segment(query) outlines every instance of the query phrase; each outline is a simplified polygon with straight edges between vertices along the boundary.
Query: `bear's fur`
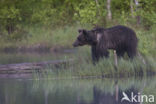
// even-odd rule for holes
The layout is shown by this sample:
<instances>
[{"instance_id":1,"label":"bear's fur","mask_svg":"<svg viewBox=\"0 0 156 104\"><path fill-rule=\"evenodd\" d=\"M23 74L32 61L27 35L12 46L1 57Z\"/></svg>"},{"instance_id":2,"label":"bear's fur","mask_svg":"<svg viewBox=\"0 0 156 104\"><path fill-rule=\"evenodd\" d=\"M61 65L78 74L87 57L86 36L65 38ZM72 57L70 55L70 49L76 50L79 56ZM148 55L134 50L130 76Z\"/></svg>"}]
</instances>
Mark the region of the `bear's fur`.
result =
<instances>
[{"instance_id":1,"label":"bear's fur","mask_svg":"<svg viewBox=\"0 0 156 104\"><path fill-rule=\"evenodd\" d=\"M106 57L110 56L109 55L108 49L111 49L116 50L117 56L119 57L123 57L123 56L126 51L128 55L131 59L132 58L136 55L137 48L137 44L138 40L134 31L131 29L125 26L118 25L110 28L104 28L98 27L93 29L89 31L88 31L84 29L80 29L79 31L79 35L76 40L73 44L74 47L86 45L90 45L91 47L92 54L92 58L94 62L99 60L99 58Z\"/></svg>"}]
</instances>

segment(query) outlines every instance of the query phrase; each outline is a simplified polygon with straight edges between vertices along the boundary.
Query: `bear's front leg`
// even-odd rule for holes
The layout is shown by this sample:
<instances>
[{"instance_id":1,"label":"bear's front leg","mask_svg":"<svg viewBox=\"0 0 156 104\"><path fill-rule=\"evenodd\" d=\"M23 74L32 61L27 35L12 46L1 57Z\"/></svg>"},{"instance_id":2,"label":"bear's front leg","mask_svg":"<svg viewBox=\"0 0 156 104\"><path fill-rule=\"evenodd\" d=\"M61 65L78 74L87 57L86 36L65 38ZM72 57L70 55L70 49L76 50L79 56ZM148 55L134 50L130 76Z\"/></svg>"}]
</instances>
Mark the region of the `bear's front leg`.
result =
<instances>
[{"instance_id":1,"label":"bear's front leg","mask_svg":"<svg viewBox=\"0 0 156 104\"><path fill-rule=\"evenodd\" d=\"M91 49L92 58L93 64L94 64L99 61L99 56L96 49L96 46L92 46Z\"/></svg>"},{"instance_id":2,"label":"bear's front leg","mask_svg":"<svg viewBox=\"0 0 156 104\"><path fill-rule=\"evenodd\" d=\"M92 46L91 50L92 48L91 52L92 50L92 58L93 64L94 64L99 61L100 58L108 58L109 57L109 53L108 50L104 49L102 50L95 46Z\"/></svg>"}]
</instances>

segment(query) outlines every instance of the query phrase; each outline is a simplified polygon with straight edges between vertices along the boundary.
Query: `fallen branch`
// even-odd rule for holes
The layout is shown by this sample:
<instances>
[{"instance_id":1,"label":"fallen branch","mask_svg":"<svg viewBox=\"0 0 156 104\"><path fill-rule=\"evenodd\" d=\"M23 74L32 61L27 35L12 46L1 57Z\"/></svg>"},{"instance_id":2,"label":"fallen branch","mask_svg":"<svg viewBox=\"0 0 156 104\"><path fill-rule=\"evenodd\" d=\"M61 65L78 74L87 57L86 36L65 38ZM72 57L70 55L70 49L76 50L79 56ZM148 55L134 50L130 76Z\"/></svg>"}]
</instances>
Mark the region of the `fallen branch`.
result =
<instances>
[{"instance_id":1,"label":"fallen branch","mask_svg":"<svg viewBox=\"0 0 156 104\"><path fill-rule=\"evenodd\" d=\"M30 70L39 70L44 68L50 65L58 66L64 64L66 64L74 60L72 59L68 59L70 60L62 60L48 61L40 62L26 63L11 64L4 65L0 65L0 74L7 73L5 72L10 73L23 72L28 73L32 71Z\"/></svg>"}]
</instances>

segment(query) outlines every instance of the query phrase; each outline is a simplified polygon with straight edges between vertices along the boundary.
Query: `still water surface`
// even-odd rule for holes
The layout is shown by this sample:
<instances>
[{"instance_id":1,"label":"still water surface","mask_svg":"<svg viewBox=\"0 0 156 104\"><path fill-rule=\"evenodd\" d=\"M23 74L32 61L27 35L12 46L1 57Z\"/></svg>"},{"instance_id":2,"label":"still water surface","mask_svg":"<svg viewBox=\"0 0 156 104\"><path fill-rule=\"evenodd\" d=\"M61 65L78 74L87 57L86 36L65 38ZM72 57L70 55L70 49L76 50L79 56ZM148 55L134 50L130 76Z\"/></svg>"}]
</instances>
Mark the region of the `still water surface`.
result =
<instances>
[{"instance_id":1,"label":"still water surface","mask_svg":"<svg viewBox=\"0 0 156 104\"><path fill-rule=\"evenodd\" d=\"M125 92L130 98L132 91L137 96L139 92L142 95L147 95L148 98L150 94L151 95L156 96L156 77L151 77L153 78L140 78L118 79L69 79L64 80L62 79L58 80L50 79L42 79L38 80L32 79L0 79L0 104L156 104L155 102L153 103L146 102L145 103L146 99L144 99L144 103L140 103L136 102L131 103L126 101L121 102L121 100L123 96L123 92Z\"/></svg>"},{"instance_id":2,"label":"still water surface","mask_svg":"<svg viewBox=\"0 0 156 104\"><path fill-rule=\"evenodd\" d=\"M69 57L70 58L73 54L70 53L74 50L68 50L70 51L66 50L65 50L63 51L58 53L54 52L48 53L38 53L34 52L30 53L19 53L21 52L17 53L0 53L0 65L9 64L23 63L28 62L39 62L53 60L62 60Z\"/></svg>"}]
</instances>

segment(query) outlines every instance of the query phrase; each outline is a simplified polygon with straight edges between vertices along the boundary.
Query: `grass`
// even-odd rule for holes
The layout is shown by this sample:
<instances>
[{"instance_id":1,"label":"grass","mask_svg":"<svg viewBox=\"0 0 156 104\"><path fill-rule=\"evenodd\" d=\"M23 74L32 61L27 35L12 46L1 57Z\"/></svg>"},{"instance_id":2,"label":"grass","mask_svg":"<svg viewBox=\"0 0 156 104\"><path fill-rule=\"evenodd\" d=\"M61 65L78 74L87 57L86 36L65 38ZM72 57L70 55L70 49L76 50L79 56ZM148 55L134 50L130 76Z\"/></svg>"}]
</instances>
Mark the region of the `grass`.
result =
<instances>
[{"instance_id":1,"label":"grass","mask_svg":"<svg viewBox=\"0 0 156 104\"><path fill-rule=\"evenodd\" d=\"M100 78L111 77L123 77L142 76L150 76L155 74L156 72L156 68L155 59L151 57L144 57L144 59L146 62L146 64L144 64L142 60L138 57L134 58L136 59L131 60L125 57L118 60L118 65L116 68L114 64L114 58L112 54L109 59L102 59L95 65L94 66L91 60L91 56L90 53L89 48L84 47L84 48L79 49L78 52L74 54L71 58L76 59L74 61L65 65L63 65L59 67L53 67L51 66L44 69L43 71L39 76L45 77L48 78L69 78L92 78L96 77ZM35 77L38 77L37 73L34 73ZM84 53L83 55L81 54Z\"/></svg>"},{"instance_id":2,"label":"grass","mask_svg":"<svg viewBox=\"0 0 156 104\"><path fill-rule=\"evenodd\" d=\"M19 34L17 35L21 37L24 33L25 37L21 38L18 40L14 40L14 37L12 40L12 38L14 34L11 34L9 37L11 38L5 37L1 37L0 40L0 49L2 50L5 48L10 48L17 49L21 47L32 48L41 47L39 48L49 47L50 50L50 48L59 47L72 47L72 44L76 38L78 34L77 30L81 28L91 29L93 27L89 26L71 25L73 26L66 26L58 28L53 29L49 28L41 27L26 27L25 25L25 31L27 31L27 34L19 31L20 35ZM135 26L127 26L133 28L135 31L139 40L138 50L143 54L147 55L156 55L153 53L156 53L156 29L155 31L156 26L155 25L149 30L145 30L142 28L135 28Z\"/></svg>"},{"instance_id":3,"label":"grass","mask_svg":"<svg viewBox=\"0 0 156 104\"><path fill-rule=\"evenodd\" d=\"M26 37L24 37L18 40L10 39L10 37L7 37L7 36L0 39L0 49L3 50L5 48L17 48L17 49L21 47L25 47L27 48L31 47L33 48L37 47L37 46L42 48L47 47L51 48L58 47L72 47L72 43L73 43L75 39L78 34L78 32L77 32L79 28L85 28L90 26L84 26L74 25L72 26L67 26L53 29L49 28L39 27L25 27L25 30L28 31L26 35ZM23 35L22 33L19 35Z\"/></svg>"},{"instance_id":4,"label":"grass","mask_svg":"<svg viewBox=\"0 0 156 104\"><path fill-rule=\"evenodd\" d=\"M1 37L0 40L0 49L2 50L5 48L12 48L17 49L21 47L25 47L28 48L32 47L33 48L38 47L42 48L47 47L51 48L58 47L72 47L72 44L76 38L78 34L77 30L81 28L91 29L93 27L89 26L83 26L77 25L74 25L70 26L66 26L58 28L53 29L49 28L39 27L26 27L25 25L25 31L27 31L27 35L26 33L19 32L18 36L25 35L25 37L21 38L18 40L13 40L15 39L10 36L15 34L11 34L8 39L8 37ZM154 55L155 52L156 54L156 29L155 31L156 26L155 25L149 30L145 30L142 28L135 28L135 26L127 26L133 28L135 31L139 40L138 50L143 54L147 55Z\"/></svg>"}]
</instances>

